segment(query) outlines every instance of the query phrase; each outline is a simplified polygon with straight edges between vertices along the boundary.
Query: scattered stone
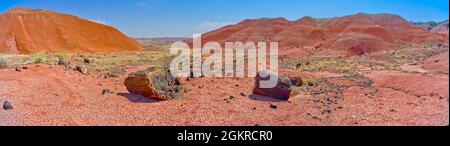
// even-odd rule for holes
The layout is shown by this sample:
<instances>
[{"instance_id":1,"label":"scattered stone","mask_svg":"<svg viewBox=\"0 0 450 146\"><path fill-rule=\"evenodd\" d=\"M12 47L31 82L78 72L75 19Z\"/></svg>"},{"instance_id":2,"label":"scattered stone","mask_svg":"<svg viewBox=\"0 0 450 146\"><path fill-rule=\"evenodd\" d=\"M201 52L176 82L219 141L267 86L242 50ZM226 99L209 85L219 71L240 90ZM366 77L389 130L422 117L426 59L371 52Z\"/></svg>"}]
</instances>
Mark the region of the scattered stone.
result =
<instances>
[{"instance_id":1,"label":"scattered stone","mask_svg":"<svg viewBox=\"0 0 450 146\"><path fill-rule=\"evenodd\" d=\"M303 64L300 63L296 64L296 68L299 69L302 65Z\"/></svg>"},{"instance_id":2,"label":"scattered stone","mask_svg":"<svg viewBox=\"0 0 450 146\"><path fill-rule=\"evenodd\" d=\"M321 119L315 116L313 116L312 119L318 120L322 120Z\"/></svg>"},{"instance_id":3,"label":"scattered stone","mask_svg":"<svg viewBox=\"0 0 450 146\"><path fill-rule=\"evenodd\" d=\"M291 85L294 86L298 86L299 87L303 85L303 79L300 77L289 77L290 81L291 81Z\"/></svg>"},{"instance_id":4,"label":"scattered stone","mask_svg":"<svg viewBox=\"0 0 450 146\"><path fill-rule=\"evenodd\" d=\"M278 107L277 105L270 103L270 108L275 109L279 108Z\"/></svg>"},{"instance_id":5,"label":"scattered stone","mask_svg":"<svg viewBox=\"0 0 450 146\"><path fill-rule=\"evenodd\" d=\"M85 57L87 58L82 59L84 60L84 63L89 64L93 62L93 59L89 58Z\"/></svg>"},{"instance_id":6,"label":"scattered stone","mask_svg":"<svg viewBox=\"0 0 450 146\"><path fill-rule=\"evenodd\" d=\"M223 99L227 102L225 103L231 103L231 102L235 97L234 96L230 96L229 98Z\"/></svg>"},{"instance_id":7,"label":"scattered stone","mask_svg":"<svg viewBox=\"0 0 450 146\"><path fill-rule=\"evenodd\" d=\"M330 114L332 111L330 109L326 109L322 111L322 114Z\"/></svg>"},{"instance_id":8,"label":"scattered stone","mask_svg":"<svg viewBox=\"0 0 450 146\"><path fill-rule=\"evenodd\" d=\"M68 61L64 59L59 59L58 64L59 65L66 67L64 68L69 68L70 67Z\"/></svg>"},{"instance_id":9,"label":"scattered stone","mask_svg":"<svg viewBox=\"0 0 450 146\"><path fill-rule=\"evenodd\" d=\"M22 69L18 67L17 68L16 66L15 71L20 72L22 71Z\"/></svg>"},{"instance_id":10,"label":"scattered stone","mask_svg":"<svg viewBox=\"0 0 450 146\"><path fill-rule=\"evenodd\" d=\"M254 107L253 106L252 110L256 110L258 108Z\"/></svg>"},{"instance_id":11,"label":"scattered stone","mask_svg":"<svg viewBox=\"0 0 450 146\"><path fill-rule=\"evenodd\" d=\"M394 109L390 109L392 110L388 110L391 112L398 112Z\"/></svg>"},{"instance_id":12,"label":"scattered stone","mask_svg":"<svg viewBox=\"0 0 450 146\"><path fill-rule=\"evenodd\" d=\"M21 68L25 70L29 68L27 66L23 66L23 67Z\"/></svg>"},{"instance_id":13,"label":"scattered stone","mask_svg":"<svg viewBox=\"0 0 450 146\"><path fill-rule=\"evenodd\" d=\"M173 77L168 68L156 67L151 67L151 68L141 71L136 72L129 74L126 80L125 79L125 84L129 92L139 94L144 96L150 98L161 100L178 99L183 97L183 87L179 79L180 78Z\"/></svg>"},{"instance_id":14,"label":"scattered stone","mask_svg":"<svg viewBox=\"0 0 450 146\"><path fill-rule=\"evenodd\" d=\"M125 67L121 67L119 68L114 68L108 72L104 72L100 75L104 78L110 78L108 77L116 78L126 74L127 73L127 69Z\"/></svg>"},{"instance_id":15,"label":"scattered stone","mask_svg":"<svg viewBox=\"0 0 450 146\"><path fill-rule=\"evenodd\" d=\"M3 109L6 110L12 110L13 108L13 107L10 102L6 101L3 103Z\"/></svg>"},{"instance_id":16,"label":"scattered stone","mask_svg":"<svg viewBox=\"0 0 450 146\"><path fill-rule=\"evenodd\" d=\"M109 89L103 89L102 94L103 95L110 94L114 93Z\"/></svg>"},{"instance_id":17,"label":"scattered stone","mask_svg":"<svg viewBox=\"0 0 450 146\"><path fill-rule=\"evenodd\" d=\"M244 97L248 96L244 93L239 94Z\"/></svg>"},{"instance_id":18,"label":"scattered stone","mask_svg":"<svg viewBox=\"0 0 450 146\"><path fill-rule=\"evenodd\" d=\"M87 75L88 73L88 68L84 65L77 65L76 68L77 71L83 74Z\"/></svg>"},{"instance_id":19,"label":"scattered stone","mask_svg":"<svg viewBox=\"0 0 450 146\"><path fill-rule=\"evenodd\" d=\"M283 77L279 75L272 72L266 71L259 71L257 75L255 84L254 93L257 94L270 97L284 100L288 100L290 96L291 90L291 82L289 78ZM271 88L262 88L260 85L264 83L263 81L267 81L269 80L269 76L267 75L270 75L270 77L277 77L279 82L275 83L275 87ZM268 76L263 78L262 76Z\"/></svg>"}]
</instances>

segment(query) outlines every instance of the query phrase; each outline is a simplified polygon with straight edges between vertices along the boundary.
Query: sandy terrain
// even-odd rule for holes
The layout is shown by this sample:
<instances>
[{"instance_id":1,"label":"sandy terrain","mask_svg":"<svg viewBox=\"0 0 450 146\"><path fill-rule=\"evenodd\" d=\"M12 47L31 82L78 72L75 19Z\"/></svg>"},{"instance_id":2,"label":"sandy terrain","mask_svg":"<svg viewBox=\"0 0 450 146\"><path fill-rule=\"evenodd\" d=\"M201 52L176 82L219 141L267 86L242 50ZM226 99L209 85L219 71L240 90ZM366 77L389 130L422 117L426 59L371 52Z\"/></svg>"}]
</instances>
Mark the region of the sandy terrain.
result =
<instances>
[{"instance_id":1,"label":"sandy terrain","mask_svg":"<svg viewBox=\"0 0 450 146\"><path fill-rule=\"evenodd\" d=\"M449 119L449 97L448 88L449 78L448 74L422 74L406 73L398 71L374 71L364 77L345 77L339 74L327 73L314 73L290 71L282 71L286 74L292 74L311 77L315 75L325 77L327 81L311 87L301 87L301 93L287 101L279 101L251 94L252 90L254 79L242 78L218 78L212 79L202 78L184 82L191 88L185 99L168 101L157 101L148 99L138 95L128 93L123 83L125 77L104 79L90 75L86 75L70 70L66 71L62 67L43 65L29 65L27 69L17 72L12 69L0 70L0 102L7 100L14 106L13 110L0 110L0 125L251 125L388 125L448 125ZM103 89L109 89L115 93L102 95ZM144 68L129 68L130 72ZM276 109L272 108L270 104L277 105Z\"/></svg>"}]
</instances>

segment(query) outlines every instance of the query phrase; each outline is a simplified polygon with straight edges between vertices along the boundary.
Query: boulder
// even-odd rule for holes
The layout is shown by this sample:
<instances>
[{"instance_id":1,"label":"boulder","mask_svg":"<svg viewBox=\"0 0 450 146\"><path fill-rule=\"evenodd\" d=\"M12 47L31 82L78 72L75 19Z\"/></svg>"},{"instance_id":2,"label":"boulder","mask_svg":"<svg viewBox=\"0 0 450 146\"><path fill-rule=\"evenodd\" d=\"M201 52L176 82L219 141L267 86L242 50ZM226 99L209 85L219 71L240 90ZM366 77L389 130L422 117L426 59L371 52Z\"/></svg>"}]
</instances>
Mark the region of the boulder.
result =
<instances>
[{"instance_id":1,"label":"boulder","mask_svg":"<svg viewBox=\"0 0 450 146\"><path fill-rule=\"evenodd\" d=\"M146 97L159 100L163 100L178 99L183 97L183 87L181 83L179 78L173 77L170 72L167 68L159 67L152 67L145 70L132 73L129 74L125 81L125 84L129 92L142 95Z\"/></svg>"},{"instance_id":2,"label":"boulder","mask_svg":"<svg viewBox=\"0 0 450 146\"><path fill-rule=\"evenodd\" d=\"M256 77L255 87L253 93L256 94L270 97L284 100L288 100L292 89L291 88L291 81L289 78L281 76L277 74L271 72L265 71L259 71ZM267 77L263 78L261 74L268 74L278 76L278 80L277 85L273 88L260 88L260 82L262 81L269 80L269 77Z\"/></svg>"}]
</instances>

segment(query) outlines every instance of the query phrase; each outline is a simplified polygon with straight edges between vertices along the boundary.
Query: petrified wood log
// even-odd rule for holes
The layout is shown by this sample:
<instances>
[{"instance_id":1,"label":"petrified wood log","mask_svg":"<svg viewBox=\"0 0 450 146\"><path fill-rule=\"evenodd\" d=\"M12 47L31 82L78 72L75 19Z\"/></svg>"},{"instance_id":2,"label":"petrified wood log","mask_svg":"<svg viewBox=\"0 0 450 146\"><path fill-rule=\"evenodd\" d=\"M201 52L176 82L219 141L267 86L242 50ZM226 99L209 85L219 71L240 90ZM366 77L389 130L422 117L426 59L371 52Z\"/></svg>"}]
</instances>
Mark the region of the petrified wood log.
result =
<instances>
[{"instance_id":1,"label":"petrified wood log","mask_svg":"<svg viewBox=\"0 0 450 146\"><path fill-rule=\"evenodd\" d=\"M161 67L151 67L151 68L141 71L136 72L129 74L126 80L125 79L125 84L129 92L142 95L146 97L161 100L165 100L181 98L183 97L183 87L180 82L179 78L173 77L168 69Z\"/></svg>"}]
</instances>

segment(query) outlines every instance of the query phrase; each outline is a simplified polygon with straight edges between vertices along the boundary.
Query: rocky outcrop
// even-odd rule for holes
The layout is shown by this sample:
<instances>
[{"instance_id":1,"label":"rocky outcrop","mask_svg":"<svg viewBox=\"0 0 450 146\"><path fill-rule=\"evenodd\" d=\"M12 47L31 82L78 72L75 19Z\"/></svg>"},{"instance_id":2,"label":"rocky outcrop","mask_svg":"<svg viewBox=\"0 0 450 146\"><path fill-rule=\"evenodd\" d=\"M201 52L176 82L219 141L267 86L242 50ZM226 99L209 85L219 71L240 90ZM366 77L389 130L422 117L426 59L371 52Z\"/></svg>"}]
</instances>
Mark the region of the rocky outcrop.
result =
<instances>
[{"instance_id":1,"label":"rocky outcrop","mask_svg":"<svg viewBox=\"0 0 450 146\"><path fill-rule=\"evenodd\" d=\"M125 81L125 84L129 92L142 95L149 98L160 100L178 99L183 97L183 87L179 79L180 78L173 77L168 69L161 67L152 67L147 70L135 72L130 74Z\"/></svg>"},{"instance_id":2,"label":"rocky outcrop","mask_svg":"<svg viewBox=\"0 0 450 146\"><path fill-rule=\"evenodd\" d=\"M288 100L290 96L291 90L291 81L289 78L281 76L271 72L266 71L263 71L259 72L256 78L255 87L253 93L256 94L271 97L284 100ZM269 80L269 77L263 77L261 76L266 75L269 74L272 76L277 76L278 78L278 80L276 86L272 88L261 88L261 82Z\"/></svg>"}]
</instances>

